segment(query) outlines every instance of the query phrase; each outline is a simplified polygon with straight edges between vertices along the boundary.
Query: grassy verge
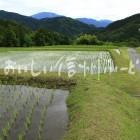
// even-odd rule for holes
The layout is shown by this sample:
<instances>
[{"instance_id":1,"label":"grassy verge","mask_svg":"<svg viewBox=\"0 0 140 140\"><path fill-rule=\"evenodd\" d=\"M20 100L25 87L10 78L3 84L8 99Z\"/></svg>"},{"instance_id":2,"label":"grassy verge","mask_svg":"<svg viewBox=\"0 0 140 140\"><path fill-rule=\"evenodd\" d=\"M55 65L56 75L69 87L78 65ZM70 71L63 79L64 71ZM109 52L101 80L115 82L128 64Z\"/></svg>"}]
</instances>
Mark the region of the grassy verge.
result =
<instances>
[{"instance_id":1,"label":"grassy verge","mask_svg":"<svg viewBox=\"0 0 140 140\"><path fill-rule=\"evenodd\" d=\"M22 47L18 48L19 47L12 48L8 48L2 47L0 48L0 52L13 51L101 51L99 50L105 51L116 48L118 48L116 45L116 47L112 45L95 46L91 45L92 46L86 45L88 46L84 45L67 45L61 46L63 45L59 46L60 45L56 46L52 46L38 47L34 47L24 48L26 47L20 48Z\"/></svg>"},{"instance_id":2,"label":"grassy verge","mask_svg":"<svg viewBox=\"0 0 140 140\"><path fill-rule=\"evenodd\" d=\"M69 130L64 139L67 140L139 140L140 138L140 99L136 96L140 94L140 74L132 75L128 75L127 72L118 72L110 75L102 75L100 81L97 80L96 76L88 76L84 79L81 79L81 76L77 77L78 81L77 80L77 85L72 91L67 101L69 110L70 120ZM120 57L114 52L112 52L113 57L118 67L127 66L129 61L126 49L122 49Z\"/></svg>"},{"instance_id":3,"label":"grassy verge","mask_svg":"<svg viewBox=\"0 0 140 140\"><path fill-rule=\"evenodd\" d=\"M137 50L140 54L140 47L138 47Z\"/></svg>"}]
</instances>

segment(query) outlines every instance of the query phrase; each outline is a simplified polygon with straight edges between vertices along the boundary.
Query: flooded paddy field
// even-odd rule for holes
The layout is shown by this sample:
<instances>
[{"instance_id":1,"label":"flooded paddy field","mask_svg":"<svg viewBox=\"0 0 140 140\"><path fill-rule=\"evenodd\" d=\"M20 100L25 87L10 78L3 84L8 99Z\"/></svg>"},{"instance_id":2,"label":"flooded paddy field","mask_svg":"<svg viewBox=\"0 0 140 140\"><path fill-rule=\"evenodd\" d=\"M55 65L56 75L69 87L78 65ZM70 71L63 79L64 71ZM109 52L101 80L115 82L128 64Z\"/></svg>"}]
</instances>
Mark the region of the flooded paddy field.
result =
<instances>
[{"instance_id":1,"label":"flooded paddy field","mask_svg":"<svg viewBox=\"0 0 140 140\"><path fill-rule=\"evenodd\" d=\"M68 118L66 103L65 102L69 92L66 90L53 89L37 88L30 87L18 85L10 86L12 85L0 85L0 140L61 140L67 128Z\"/></svg>"},{"instance_id":2,"label":"flooded paddy field","mask_svg":"<svg viewBox=\"0 0 140 140\"><path fill-rule=\"evenodd\" d=\"M69 91L67 90L59 90L60 85L66 85L65 81L60 81L56 81L56 86L59 89L53 89L39 88L20 85L0 85L0 140L62 140L63 137L67 129L68 121L68 115L67 110L66 101ZM14 70L21 72L21 70L28 71L32 71L33 75L32 79L26 81L32 83L36 83L36 79L39 74L43 72L44 74L54 72L58 72L59 75L61 72L68 73L69 78L70 77L77 73L89 73L93 74L111 72L114 70L114 65L113 61L109 52L105 51L94 52L78 51L44 51L26 51L15 51L17 52L11 51L7 52L0 52L0 69L4 69L5 75L12 71L14 74ZM49 82L44 80L43 78L43 84L45 88ZM75 85L75 82L71 81L72 82L67 82L68 86L71 85ZM23 79L15 79L21 82ZM12 77L6 77L13 82L10 78Z\"/></svg>"}]
</instances>

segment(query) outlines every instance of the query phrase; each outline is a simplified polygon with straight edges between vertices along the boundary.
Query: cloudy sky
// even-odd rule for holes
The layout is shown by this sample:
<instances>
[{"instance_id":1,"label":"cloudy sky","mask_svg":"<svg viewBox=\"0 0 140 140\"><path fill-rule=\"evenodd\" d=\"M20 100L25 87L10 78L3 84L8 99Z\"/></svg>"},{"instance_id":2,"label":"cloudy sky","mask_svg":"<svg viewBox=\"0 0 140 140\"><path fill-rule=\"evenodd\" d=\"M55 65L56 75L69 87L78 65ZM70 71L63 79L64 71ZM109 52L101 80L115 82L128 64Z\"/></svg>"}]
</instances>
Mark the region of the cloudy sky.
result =
<instances>
[{"instance_id":1,"label":"cloudy sky","mask_svg":"<svg viewBox=\"0 0 140 140\"><path fill-rule=\"evenodd\" d=\"M0 0L0 9L3 10L20 13L20 14L29 15L27 16L40 12L52 12L59 13L59 14L75 18L80 17L85 17L99 19L107 19L116 20L121 19L134 14L139 13L140 13L140 0Z\"/></svg>"}]
</instances>

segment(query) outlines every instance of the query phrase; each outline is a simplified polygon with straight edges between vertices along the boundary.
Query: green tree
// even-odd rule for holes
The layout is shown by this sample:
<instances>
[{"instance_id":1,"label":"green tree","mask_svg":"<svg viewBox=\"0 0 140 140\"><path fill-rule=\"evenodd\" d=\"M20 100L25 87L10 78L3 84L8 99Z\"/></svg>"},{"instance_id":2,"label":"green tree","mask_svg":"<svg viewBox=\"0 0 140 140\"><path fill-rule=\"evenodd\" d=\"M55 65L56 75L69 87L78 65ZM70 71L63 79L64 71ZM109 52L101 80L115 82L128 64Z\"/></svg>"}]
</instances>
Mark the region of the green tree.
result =
<instances>
[{"instance_id":1,"label":"green tree","mask_svg":"<svg viewBox=\"0 0 140 140\"><path fill-rule=\"evenodd\" d=\"M16 33L12 30L11 29L7 29L4 34L4 36L2 42L2 46L9 47L15 47L19 46L19 41L17 37L16 38Z\"/></svg>"},{"instance_id":2,"label":"green tree","mask_svg":"<svg viewBox=\"0 0 140 140\"><path fill-rule=\"evenodd\" d=\"M33 41L32 40L31 35L27 34L24 36L24 46L27 46L28 47L33 45Z\"/></svg>"},{"instance_id":3,"label":"green tree","mask_svg":"<svg viewBox=\"0 0 140 140\"><path fill-rule=\"evenodd\" d=\"M80 36L76 39L76 44L83 45L98 45L102 43L97 39L97 37L95 35L85 34Z\"/></svg>"},{"instance_id":4,"label":"green tree","mask_svg":"<svg viewBox=\"0 0 140 140\"><path fill-rule=\"evenodd\" d=\"M0 46L2 46L2 43L3 37L4 36L0 35Z\"/></svg>"},{"instance_id":5,"label":"green tree","mask_svg":"<svg viewBox=\"0 0 140 140\"><path fill-rule=\"evenodd\" d=\"M34 35L33 40L35 44L35 45L40 46L45 46L46 44L46 34L45 30L41 29L40 29L36 31Z\"/></svg>"}]
</instances>

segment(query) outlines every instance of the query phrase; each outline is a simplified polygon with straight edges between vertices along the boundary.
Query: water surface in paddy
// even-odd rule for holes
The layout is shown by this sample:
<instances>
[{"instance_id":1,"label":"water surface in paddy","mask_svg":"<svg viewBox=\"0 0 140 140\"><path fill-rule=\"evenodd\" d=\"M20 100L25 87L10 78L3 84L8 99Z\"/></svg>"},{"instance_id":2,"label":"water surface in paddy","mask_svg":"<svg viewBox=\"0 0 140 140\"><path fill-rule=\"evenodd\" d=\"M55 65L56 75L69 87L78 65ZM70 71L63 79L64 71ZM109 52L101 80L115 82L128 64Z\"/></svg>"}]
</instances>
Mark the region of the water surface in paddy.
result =
<instances>
[{"instance_id":1,"label":"water surface in paddy","mask_svg":"<svg viewBox=\"0 0 140 140\"><path fill-rule=\"evenodd\" d=\"M61 140L67 128L68 118L66 103L65 102L69 92L66 90L38 88L36 88L25 86L18 85L14 86L10 85L1 85L0 88L0 131L1 137L4 137L4 129L7 129L7 125L9 129L7 133L7 140L15 140L22 136L23 136L25 140L34 139L32 140L37 140L40 138L43 140Z\"/></svg>"}]
</instances>

